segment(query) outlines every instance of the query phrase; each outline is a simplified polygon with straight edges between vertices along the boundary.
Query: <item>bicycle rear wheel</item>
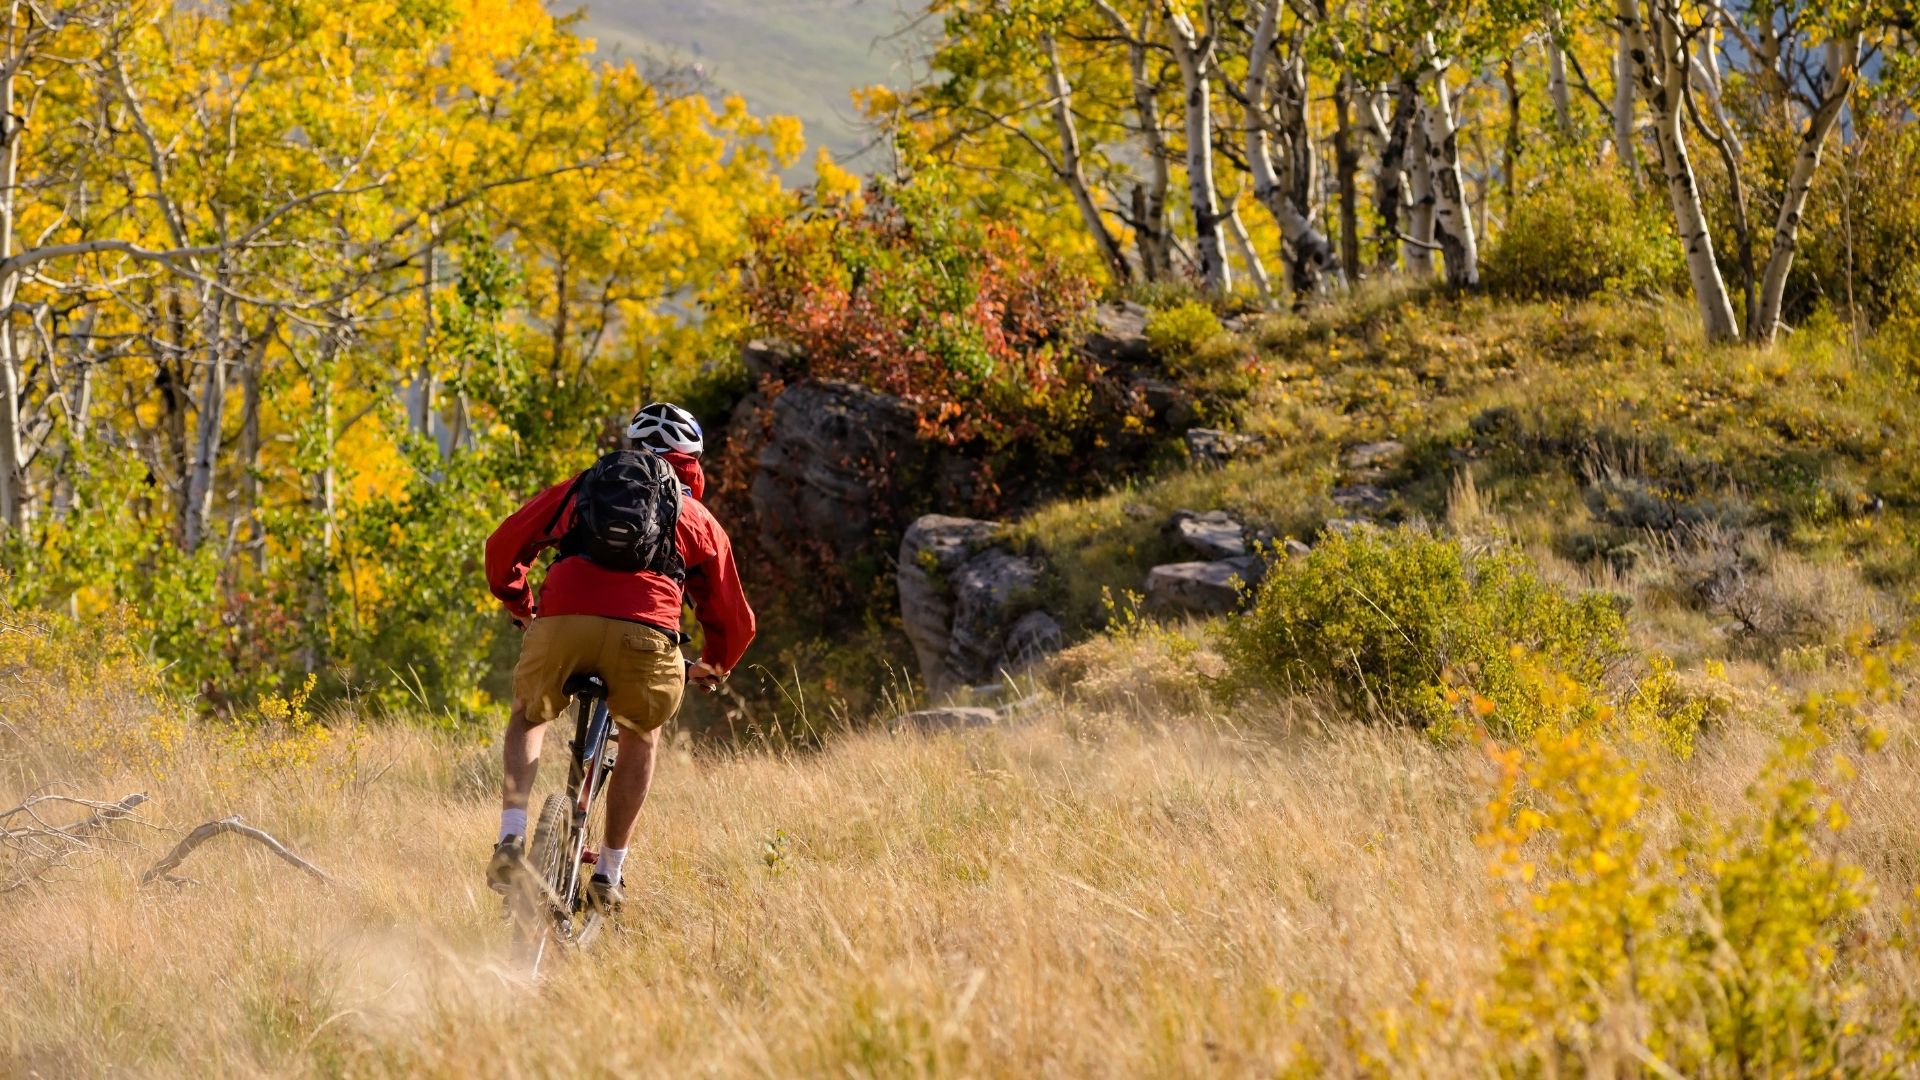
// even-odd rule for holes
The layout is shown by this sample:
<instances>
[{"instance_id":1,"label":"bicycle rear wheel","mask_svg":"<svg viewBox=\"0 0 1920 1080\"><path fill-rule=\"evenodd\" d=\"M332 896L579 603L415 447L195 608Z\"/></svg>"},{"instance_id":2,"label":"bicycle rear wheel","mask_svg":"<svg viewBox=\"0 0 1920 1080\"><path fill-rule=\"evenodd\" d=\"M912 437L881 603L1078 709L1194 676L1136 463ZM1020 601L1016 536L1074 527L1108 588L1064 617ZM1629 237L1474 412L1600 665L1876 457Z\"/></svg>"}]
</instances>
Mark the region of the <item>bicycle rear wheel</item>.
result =
<instances>
[{"instance_id":1,"label":"bicycle rear wheel","mask_svg":"<svg viewBox=\"0 0 1920 1080\"><path fill-rule=\"evenodd\" d=\"M531 873L515 893L516 945L521 956L535 974L548 946L555 940L558 919L573 914L561 910L574 890L570 876L577 873L577 867L569 866L573 846L571 842L571 806L565 794L552 793L544 801L528 847L527 859Z\"/></svg>"}]
</instances>

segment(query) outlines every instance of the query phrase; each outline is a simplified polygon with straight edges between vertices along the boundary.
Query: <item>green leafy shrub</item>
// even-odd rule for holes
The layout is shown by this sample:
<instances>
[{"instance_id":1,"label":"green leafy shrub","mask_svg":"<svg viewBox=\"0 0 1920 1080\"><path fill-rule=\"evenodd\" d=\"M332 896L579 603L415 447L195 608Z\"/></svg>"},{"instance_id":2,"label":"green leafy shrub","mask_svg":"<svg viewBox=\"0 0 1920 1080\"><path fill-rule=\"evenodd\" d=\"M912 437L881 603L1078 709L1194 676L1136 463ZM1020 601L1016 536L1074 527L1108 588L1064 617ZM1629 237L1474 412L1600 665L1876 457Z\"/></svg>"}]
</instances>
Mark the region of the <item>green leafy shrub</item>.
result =
<instances>
[{"instance_id":1,"label":"green leafy shrub","mask_svg":"<svg viewBox=\"0 0 1920 1080\"><path fill-rule=\"evenodd\" d=\"M1470 555L1454 542L1408 528L1391 533L1328 537L1303 560L1278 566L1259 589L1252 609L1228 629L1227 653L1239 678L1257 685L1330 692L1354 710L1403 721L1440 733L1458 730L1460 706L1491 731L1509 737L1521 736L1562 714L1537 664L1583 686L1596 686L1610 665L1624 655L1624 622L1619 602L1600 592L1570 597L1538 578L1521 555L1508 549Z\"/></svg>"},{"instance_id":2,"label":"green leafy shrub","mask_svg":"<svg viewBox=\"0 0 1920 1080\"><path fill-rule=\"evenodd\" d=\"M1145 332L1149 347L1164 370L1196 398L1201 414L1208 420L1222 420L1232 415L1251 393L1263 370L1255 353L1238 337L1226 329L1209 306L1192 298L1170 307L1154 310L1148 317Z\"/></svg>"},{"instance_id":3,"label":"green leafy shrub","mask_svg":"<svg viewBox=\"0 0 1920 1080\"><path fill-rule=\"evenodd\" d=\"M1629 292L1669 289L1684 281L1684 256L1663 208L1647 198L1639 200L1615 171L1567 169L1522 195L1516 202L1511 219L1496 238L1486 260L1484 280L1492 291L1519 296L1586 296L1602 292Z\"/></svg>"},{"instance_id":4,"label":"green leafy shrub","mask_svg":"<svg viewBox=\"0 0 1920 1080\"><path fill-rule=\"evenodd\" d=\"M1157 358L1170 366L1175 366L1203 352L1225 335L1226 331L1210 307L1196 300L1190 299L1172 307L1153 311L1147 319L1145 332L1148 344Z\"/></svg>"}]
</instances>

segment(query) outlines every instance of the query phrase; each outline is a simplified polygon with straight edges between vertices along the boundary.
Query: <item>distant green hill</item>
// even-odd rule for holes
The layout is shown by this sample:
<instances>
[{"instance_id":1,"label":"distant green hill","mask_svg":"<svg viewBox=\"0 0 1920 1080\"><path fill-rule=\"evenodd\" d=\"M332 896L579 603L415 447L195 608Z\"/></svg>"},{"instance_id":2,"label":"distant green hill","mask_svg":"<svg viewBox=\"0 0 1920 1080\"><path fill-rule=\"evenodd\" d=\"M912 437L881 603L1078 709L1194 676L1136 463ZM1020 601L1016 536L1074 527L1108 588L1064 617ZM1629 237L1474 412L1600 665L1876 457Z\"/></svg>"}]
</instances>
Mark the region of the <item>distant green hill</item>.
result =
<instances>
[{"instance_id":1,"label":"distant green hill","mask_svg":"<svg viewBox=\"0 0 1920 1080\"><path fill-rule=\"evenodd\" d=\"M878 83L902 86L909 78L905 30L925 9L921 0L595 0L587 5L586 35L597 38L601 52L697 64L718 91L742 94L756 112L795 115L805 123L809 146L826 146L844 162L869 142L869 136L861 129L848 96L853 89ZM873 167L878 159L872 155L849 162L862 172Z\"/></svg>"}]
</instances>

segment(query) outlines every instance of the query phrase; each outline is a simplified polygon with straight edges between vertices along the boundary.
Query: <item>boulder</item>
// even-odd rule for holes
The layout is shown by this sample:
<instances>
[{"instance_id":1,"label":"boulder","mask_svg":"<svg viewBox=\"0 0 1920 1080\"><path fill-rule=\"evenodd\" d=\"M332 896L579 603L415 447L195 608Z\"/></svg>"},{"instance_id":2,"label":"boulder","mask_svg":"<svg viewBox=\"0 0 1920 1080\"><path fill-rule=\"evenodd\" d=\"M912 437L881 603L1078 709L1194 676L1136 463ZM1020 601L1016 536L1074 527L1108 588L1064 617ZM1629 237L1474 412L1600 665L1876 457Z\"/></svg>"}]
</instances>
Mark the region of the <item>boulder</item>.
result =
<instances>
[{"instance_id":1,"label":"boulder","mask_svg":"<svg viewBox=\"0 0 1920 1080\"><path fill-rule=\"evenodd\" d=\"M1016 667L1026 667L1060 651L1065 645L1065 632L1059 621L1046 611L1034 610L1020 617L1007 632L1003 656Z\"/></svg>"},{"instance_id":2,"label":"boulder","mask_svg":"<svg viewBox=\"0 0 1920 1080\"><path fill-rule=\"evenodd\" d=\"M747 343L741 350L741 359L746 370L757 380L769 378L786 380L801 368L799 354L789 345L778 340L756 339Z\"/></svg>"},{"instance_id":3,"label":"boulder","mask_svg":"<svg viewBox=\"0 0 1920 1080\"><path fill-rule=\"evenodd\" d=\"M1243 337L1258 329L1260 323L1266 316L1264 312L1239 312L1225 316L1220 320L1222 328L1229 334Z\"/></svg>"},{"instance_id":4,"label":"boulder","mask_svg":"<svg viewBox=\"0 0 1920 1080\"><path fill-rule=\"evenodd\" d=\"M1138 303L1121 302L1097 306L1093 316L1093 328L1082 340L1080 348L1086 356L1107 366L1136 367L1150 364L1153 358L1145 333L1149 311Z\"/></svg>"},{"instance_id":5,"label":"boulder","mask_svg":"<svg viewBox=\"0 0 1920 1080\"><path fill-rule=\"evenodd\" d=\"M982 707L960 707L956 706L921 710L904 714L893 721L890 726L893 731L927 733L973 729L992 725L1000 721L1000 714L994 709Z\"/></svg>"},{"instance_id":6,"label":"boulder","mask_svg":"<svg viewBox=\"0 0 1920 1080\"><path fill-rule=\"evenodd\" d=\"M1351 513L1377 513L1385 509L1390 504L1390 497L1385 490L1375 485L1362 483L1336 488L1331 494L1332 502Z\"/></svg>"},{"instance_id":7,"label":"boulder","mask_svg":"<svg viewBox=\"0 0 1920 1080\"><path fill-rule=\"evenodd\" d=\"M1285 540L1283 546L1284 553L1290 558L1303 558L1311 554L1311 547L1300 540L1290 537Z\"/></svg>"},{"instance_id":8,"label":"boulder","mask_svg":"<svg viewBox=\"0 0 1920 1080\"><path fill-rule=\"evenodd\" d=\"M1197 464L1213 467L1220 467L1256 448L1260 441L1253 437L1207 428L1194 428L1184 433L1184 439L1191 459Z\"/></svg>"},{"instance_id":9,"label":"boulder","mask_svg":"<svg viewBox=\"0 0 1920 1080\"><path fill-rule=\"evenodd\" d=\"M1194 400L1192 394L1177 382L1157 377L1138 377L1131 384L1134 395L1145 407L1149 416L1159 424L1175 429L1184 428L1195 420Z\"/></svg>"},{"instance_id":10,"label":"boulder","mask_svg":"<svg viewBox=\"0 0 1920 1080\"><path fill-rule=\"evenodd\" d=\"M1017 616L1033 609L1045 568L1039 560L1000 549L989 549L965 563L953 578L953 615L946 658L949 669L967 683L986 681L1010 664L1007 652L1009 630L1017 623Z\"/></svg>"},{"instance_id":11,"label":"boulder","mask_svg":"<svg viewBox=\"0 0 1920 1080\"><path fill-rule=\"evenodd\" d=\"M1170 615L1213 615L1227 613L1241 608L1246 591L1264 578L1265 563L1256 556L1243 556L1238 558L1166 564L1155 567L1150 571L1145 583L1146 605L1151 612Z\"/></svg>"},{"instance_id":12,"label":"boulder","mask_svg":"<svg viewBox=\"0 0 1920 1080\"><path fill-rule=\"evenodd\" d=\"M1201 558L1209 561L1243 556L1249 553L1244 527L1224 511L1217 510L1204 513L1183 510L1177 511L1172 522L1172 535L1196 552Z\"/></svg>"},{"instance_id":13,"label":"boulder","mask_svg":"<svg viewBox=\"0 0 1920 1080\"><path fill-rule=\"evenodd\" d=\"M895 514L915 476L929 471L928 451L917 439L914 411L900 400L843 382L817 381L788 386L772 403L767 441L759 455L749 492L765 553L782 560L796 550L824 548L837 559L848 559L868 551L876 534L896 528Z\"/></svg>"},{"instance_id":14,"label":"boulder","mask_svg":"<svg viewBox=\"0 0 1920 1080\"><path fill-rule=\"evenodd\" d=\"M1065 635L1057 619L1035 608L1046 568L1041 561L993 545L1002 527L994 522L927 514L910 525L901 543L897 572L903 627L912 645L929 693L936 698L970 685L995 682L1003 671L1016 671L1062 646Z\"/></svg>"},{"instance_id":15,"label":"boulder","mask_svg":"<svg viewBox=\"0 0 1920 1080\"><path fill-rule=\"evenodd\" d=\"M962 681L946 666L953 622L953 575L994 537L1001 526L994 522L941 515L924 515L907 528L899 550L897 577L903 626L930 691L943 692Z\"/></svg>"},{"instance_id":16,"label":"boulder","mask_svg":"<svg viewBox=\"0 0 1920 1080\"><path fill-rule=\"evenodd\" d=\"M1406 457L1406 447L1400 441L1388 439L1349 447L1342 455L1342 468L1357 480L1382 478L1399 467Z\"/></svg>"}]
</instances>

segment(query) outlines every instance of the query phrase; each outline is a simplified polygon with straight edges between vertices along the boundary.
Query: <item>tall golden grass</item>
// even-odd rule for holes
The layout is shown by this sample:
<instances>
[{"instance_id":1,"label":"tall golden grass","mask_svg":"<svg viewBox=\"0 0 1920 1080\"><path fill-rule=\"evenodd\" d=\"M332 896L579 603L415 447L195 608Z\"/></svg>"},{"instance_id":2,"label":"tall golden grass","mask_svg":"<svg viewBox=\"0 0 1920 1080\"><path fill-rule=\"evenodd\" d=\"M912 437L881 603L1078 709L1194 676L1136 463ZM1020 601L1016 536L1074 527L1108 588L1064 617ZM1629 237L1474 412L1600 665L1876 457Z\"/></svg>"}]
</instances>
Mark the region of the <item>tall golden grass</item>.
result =
<instances>
[{"instance_id":1,"label":"tall golden grass","mask_svg":"<svg viewBox=\"0 0 1920 1080\"><path fill-rule=\"evenodd\" d=\"M1476 841L1496 772L1478 748L1439 749L1418 735L1346 723L1320 724L1278 706L1229 714L1130 691L1047 699L1003 728L940 736L852 734L813 754L674 752L665 757L629 871L629 907L613 931L532 983L512 968L498 901L480 882L495 823L493 749L399 726L361 727L338 717L331 737L269 761L200 728L159 757L87 747L98 731L129 739L150 724L134 700L67 695L30 674L0 695L0 804L56 780L91 798L149 791L148 826L119 826L119 843L41 883L0 896L0 1075L573 1075L942 1076L1487 1075L1505 1048L1479 1017L1499 963L1501 885ZM1879 888L1873 919L1894 921L1920 866L1920 750L1911 721L1889 713L1890 748L1862 763L1852 827L1836 840ZM1774 740L1761 725L1731 725L1650 778L1669 795L1644 816L1656 850L1685 814L1733 815ZM141 886L140 875L187 826L238 812L338 878L328 889L237 838L215 839L181 867L192 883ZM1624 1036L1588 1062L1596 1075L1633 1075L1641 1069ZM1094 662L1110 673L1161 662L1112 642Z\"/></svg>"}]
</instances>

